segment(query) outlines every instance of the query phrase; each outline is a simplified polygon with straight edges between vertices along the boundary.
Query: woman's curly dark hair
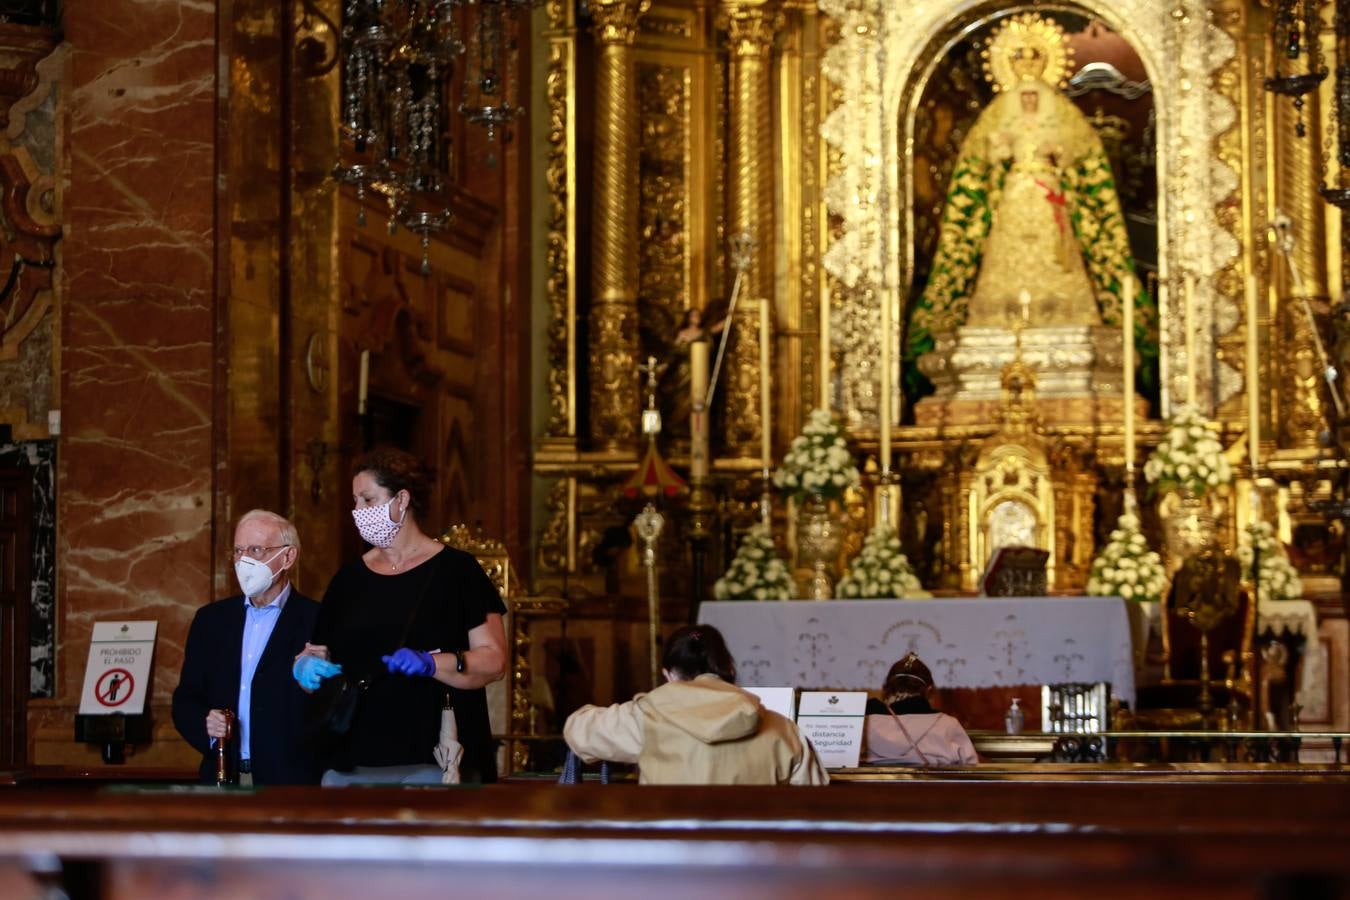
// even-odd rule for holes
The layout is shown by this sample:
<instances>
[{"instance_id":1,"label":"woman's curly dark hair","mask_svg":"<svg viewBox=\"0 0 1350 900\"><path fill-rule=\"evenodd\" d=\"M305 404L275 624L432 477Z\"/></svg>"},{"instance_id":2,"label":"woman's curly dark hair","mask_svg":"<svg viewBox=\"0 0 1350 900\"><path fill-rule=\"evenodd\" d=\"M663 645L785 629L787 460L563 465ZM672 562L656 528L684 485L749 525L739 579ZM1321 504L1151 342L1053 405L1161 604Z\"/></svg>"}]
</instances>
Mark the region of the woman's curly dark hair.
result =
<instances>
[{"instance_id":1,"label":"woman's curly dark hair","mask_svg":"<svg viewBox=\"0 0 1350 900\"><path fill-rule=\"evenodd\" d=\"M384 447L373 450L363 456L353 465L352 477L364 472L370 474L378 484L393 494L406 489L410 496L410 507L417 519L424 522L430 503L431 481L429 473L416 456L399 449Z\"/></svg>"}]
</instances>

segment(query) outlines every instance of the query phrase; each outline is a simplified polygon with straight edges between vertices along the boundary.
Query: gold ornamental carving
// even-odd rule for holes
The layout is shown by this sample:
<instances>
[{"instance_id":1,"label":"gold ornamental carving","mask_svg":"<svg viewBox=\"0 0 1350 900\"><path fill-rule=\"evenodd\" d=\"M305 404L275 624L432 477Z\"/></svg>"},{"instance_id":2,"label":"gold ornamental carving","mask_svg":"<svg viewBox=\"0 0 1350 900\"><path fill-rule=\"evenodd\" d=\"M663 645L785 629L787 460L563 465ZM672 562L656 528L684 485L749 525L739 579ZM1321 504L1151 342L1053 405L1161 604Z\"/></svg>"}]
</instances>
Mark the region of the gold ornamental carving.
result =
<instances>
[{"instance_id":1,"label":"gold ornamental carving","mask_svg":"<svg viewBox=\"0 0 1350 900\"><path fill-rule=\"evenodd\" d=\"M735 457L757 456L763 427L759 398L761 380L760 315L769 315L771 335L773 331L774 250L776 243L773 214L773 167L774 151L770 102L771 92L769 56L774 30L780 22L775 4L726 2L721 7L722 20L728 30L733 50L728 67L730 103L728 227L732 234L748 234L755 242L750 264L742 279L742 304L736 312L735 339L728 353L728 383L725 432L728 454Z\"/></svg>"},{"instance_id":2,"label":"gold ornamental carving","mask_svg":"<svg viewBox=\"0 0 1350 900\"><path fill-rule=\"evenodd\" d=\"M821 0L819 9L838 24L838 36L824 51L821 68L842 101L828 110L821 131L832 158L825 196L836 225L821 259L838 286L831 298L835 323L876 320L877 285L909 285L914 273L912 191L915 174L906 148L914 138L916 106L932 73L923 56L957 36L988 13L946 0L915 0L900 5L874 0ZM1229 21L1201 0L1183 0L1162 6L1150 0L1121 0L1094 10L1105 23L1128 41L1152 72L1158 121L1168 123L1158 146L1160 269L1173 298L1180 297L1180 272L1199 274L1194 321L1201 336L1197 350L1202 358L1215 359L1214 335L1230 333L1240 320L1231 298L1242 295L1213 280L1240 258L1241 244L1225 217L1241 184L1242 159L1223 154L1216 140L1234 129L1242 86L1222 78L1238 50ZM853 340L844 327L832 327L831 344L846 397L842 413L855 423L862 416L858 407L875 392L875 345L864 333ZM1164 405L1184 396L1186 326L1174 301L1164 311ZM1213 367L1219 382L1210 396L1217 402L1241 390L1241 372L1220 360Z\"/></svg>"},{"instance_id":3,"label":"gold ornamental carving","mask_svg":"<svg viewBox=\"0 0 1350 900\"><path fill-rule=\"evenodd\" d=\"M651 0L600 0L589 5L594 24L595 38L598 44L607 45L619 44L632 45L637 35L639 19L650 9Z\"/></svg>"},{"instance_id":4,"label":"gold ornamental carving","mask_svg":"<svg viewBox=\"0 0 1350 900\"><path fill-rule=\"evenodd\" d=\"M1321 130L1315 116L1307 125L1307 135L1297 135L1299 114L1288 101L1275 103L1272 133L1276 213L1273 231L1275 253L1270 254L1272 281L1279 291L1277 343L1269 358L1276 363L1278 375L1274 383L1277 391L1278 444L1282 448L1309 449L1318 447L1318 436L1329 419L1321 364L1309 312L1324 307L1327 295L1325 204L1318 193L1320 178L1317 172Z\"/></svg>"},{"instance_id":5,"label":"gold ornamental carving","mask_svg":"<svg viewBox=\"0 0 1350 900\"><path fill-rule=\"evenodd\" d=\"M1279 369L1279 446L1286 448L1317 448L1319 433L1325 429L1329 420L1322 365L1317 352L1313 332L1302 301L1291 298L1279 307L1279 339L1281 350L1277 357Z\"/></svg>"},{"instance_id":6,"label":"gold ornamental carving","mask_svg":"<svg viewBox=\"0 0 1350 900\"><path fill-rule=\"evenodd\" d=\"M751 57L767 59L777 31L782 25L782 16L773 0L760 0L749 2L742 0L728 0L721 5L719 23L727 32L729 48L733 57Z\"/></svg>"},{"instance_id":7,"label":"gold ornamental carving","mask_svg":"<svg viewBox=\"0 0 1350 900\"><path fill-rule=\"evenodd\" d=\"M687 68L641 63L638 68L638 100L641 134L639 166L639 292L643 333L652 335L662 345L643 347L644 351L667 359L673 343L665 339L678 333L690 294L689 223L689 73ZM686 423L666 423L677 427Z\"/></svg>"},{"instance_id":8,"label":"gold ornamental carving","mask_svg":"<svg viewBox=\"0 0 1350 900\"><path fill-rule=\"evenodd\" d=\"M549 308L547 389L549 416L546 432L550 437L574 437L576 433L575 365L576 320L574 177L575 121L572 109L574 82L574 40L569 36L550 41L545 89L547 124L547 139L545 155L545 179L548 187L545 265L545 289Z\"/></svg>"},{"instance_id":9,"label":"gold ornamental carving","mask_svg":"<svg viewBox=\"0 0 1350 900\"><path fill-rule=\"evenodd\" d=\"M545 502L544 525L538 546L538 562L541 570L546 573L568 573L574 568L572 543L575 517L575 482L570 478L561 478L550 489Z\"/></svg>"},{"instance_id":10,"label":"gold ornamental carving","mask_svg":"<svg viewBox=\"0 0 1350 900\"><path fill-rule=\"evenodd\" d=\"M820 144L818 123L819 109L819 77L813 73L803 78L800 123L802 164L801 168L800 235L801 246L799 267L800 313L799 320L809 329L813 323L817 324L819 340L803 342L800 352L799 371L800 384L799 401L804 407L812 404L823 408L829 406L828 385L828 349L823 343L828 340L828 325L823 321L827 312L821 305L819 258L820 202L818 181Z\"/></svg>"},{"instance_id":11,"label":"gold ornamental carving","mask_svg":"<svg viewBox=\"0 0 1350 900\"><path fill-rule=\"evenodd\" d=\"M638 173L638 131L634 59L631 47L641 15L649 8L650 0L635 2L616 0L591 6L597 43L595 107L592 264L593 268L593 294L590 315L590 406L592 443L612 450L632 447L637 435L637 420L640 406L637 376L637 300L638 278L637 231L638 198L632 188Z\"/></svg>"},{"instance_id":12,"label":"gold ornamental carving","mask_svg":"<svg viewBox=\"0 0 1350 900\"><path fill-rule=\"evenodd\" d=\"M628 302L599 302L591 309L590 328L591 431L595 445L613 449L631 446L637 436L638 396L636 373L637 313L636 304Z\"/></svg>"}]
</instances>

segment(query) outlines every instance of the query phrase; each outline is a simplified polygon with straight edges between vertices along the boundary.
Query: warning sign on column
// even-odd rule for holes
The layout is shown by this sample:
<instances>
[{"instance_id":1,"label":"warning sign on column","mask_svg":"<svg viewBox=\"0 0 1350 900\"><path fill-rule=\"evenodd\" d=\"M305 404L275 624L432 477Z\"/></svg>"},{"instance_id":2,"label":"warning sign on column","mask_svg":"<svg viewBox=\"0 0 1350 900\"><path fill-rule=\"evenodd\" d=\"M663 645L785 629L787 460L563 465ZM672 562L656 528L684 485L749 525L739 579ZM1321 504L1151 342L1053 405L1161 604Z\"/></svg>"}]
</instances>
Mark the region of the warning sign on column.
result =
<instances>
[{"instance_id":1,"label":"warning sign on column","mask_svg":"<svg viewBox=\"0 0 1350 900\"><path fill-rule=\"evenodd\" d=\"M157 623L152 621L95 623L79 713L89 715L120 713L131 715L143 713L157 628Z\"/></svg>"}]
</instances>

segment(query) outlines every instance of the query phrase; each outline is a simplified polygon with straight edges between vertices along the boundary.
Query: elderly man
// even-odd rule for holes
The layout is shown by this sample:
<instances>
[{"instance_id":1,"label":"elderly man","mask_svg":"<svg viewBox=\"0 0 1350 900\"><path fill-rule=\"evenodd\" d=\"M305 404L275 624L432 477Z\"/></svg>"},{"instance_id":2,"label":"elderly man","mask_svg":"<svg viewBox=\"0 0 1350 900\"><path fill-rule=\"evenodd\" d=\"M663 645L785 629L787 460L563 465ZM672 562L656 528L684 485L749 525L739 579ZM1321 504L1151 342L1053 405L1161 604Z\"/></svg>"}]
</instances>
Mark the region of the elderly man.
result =
<instances>
[{"instance_id":1,"label":"elderly man","mask_svg":"<svg viewBox=\"0 0 1350 900\"><path fill-rule=\"evenodd\" d=\"M180 680L172 698L174 724L185 739L203 755L200 773L204 781L215 781L217 742L226 735L226 711L233 713L236 728L227 748L232 770L238 773L240 785L318 783L317 763L303 741L305 696L291 674L293 660L311 636L319 606L293 589L289 577L301 547L295 527L280 514L254 509L241 518L234 533L233 566L243 594L208 604L197 612L188 634Z\"/></svg>"}]
</instances>

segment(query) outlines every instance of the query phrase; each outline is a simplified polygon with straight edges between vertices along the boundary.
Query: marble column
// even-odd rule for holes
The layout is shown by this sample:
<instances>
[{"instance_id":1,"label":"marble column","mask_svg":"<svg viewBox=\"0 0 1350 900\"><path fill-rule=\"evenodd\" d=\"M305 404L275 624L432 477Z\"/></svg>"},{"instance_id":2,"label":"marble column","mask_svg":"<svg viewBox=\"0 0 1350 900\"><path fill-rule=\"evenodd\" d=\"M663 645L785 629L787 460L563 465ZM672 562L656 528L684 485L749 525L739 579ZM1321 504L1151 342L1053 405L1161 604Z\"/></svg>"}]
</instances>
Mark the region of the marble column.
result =
<instances>
[{"instance_id":1,"label":"marble column","mask_svg":"<svg viewBox=\"0 0 1350 900\"><path fill-rule=\"evenodd\" d=\"M61 431L58 456L58 662L54 701L29 710L34 763L97 763L99 750L72 742L71 722L78 701L93 622L108 619L152 619L160 622L150 699L158 729L156 743L135 758L140 765L179 764L191 755L168 724L167 705L178 675L187 627L197 607L212 599L213 372L215 330L218 101L222 93L215 5L102 0L65 5L62 26L70 50L66 95L64 280L61 307Z\"/></svg>"},{"instance_id":2,"label":"marble column","mask_svg":"<svg viewBox=\"0 0 1350 900\"><path fill-rule=\"evenodd\" d=\"M592 251L593 285L589 322L590 433L594 447L608 449L632 448L636 441L640 408L638 362L638 326L637 175L639 142L633 45L638 21L650 6L650 0L600 0L590 6L594 22L596 95L594 121L593 244Z\"/></svg>"},{"instance_id":3,"label":"marble column","mask_svg":"<svg viewBox=\"0 0 1350 900\"><path fill-rule=\"evenodd\" d=\"M722 22L728 34L730 55L728 71L730 101L728 147L728 235L749 234L756 243L750 264L743 277L735 324L735 335L728 353L725 387L726 405L726 453L734 458L758 457L763 427L760 402L760 312L773 307L774 261L774 142L772 133L770 53L780 13L774 0L726 0L720 7Z\"/></svg>"}]
</instances>

